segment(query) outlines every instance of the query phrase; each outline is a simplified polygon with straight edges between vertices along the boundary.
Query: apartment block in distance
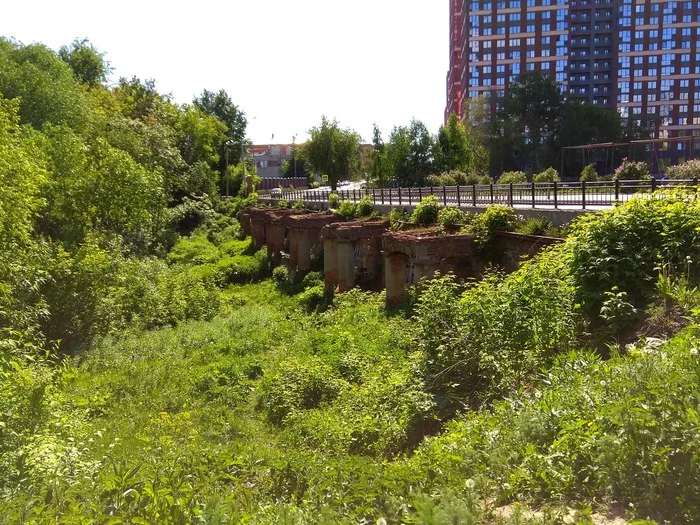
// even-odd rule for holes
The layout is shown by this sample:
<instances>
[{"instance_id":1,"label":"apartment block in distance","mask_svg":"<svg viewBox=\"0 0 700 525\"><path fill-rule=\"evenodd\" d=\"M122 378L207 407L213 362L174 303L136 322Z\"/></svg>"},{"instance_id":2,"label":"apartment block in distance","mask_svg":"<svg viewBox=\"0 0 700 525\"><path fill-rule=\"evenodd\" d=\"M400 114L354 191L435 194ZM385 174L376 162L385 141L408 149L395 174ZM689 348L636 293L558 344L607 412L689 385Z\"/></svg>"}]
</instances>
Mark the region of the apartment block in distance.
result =
<instances>
[{"instance_id":1,"label":"apartment block in distance","mask_svg":"<svg viewBox=\"0 0 700 525\"><path fill-rule=\"evenodd\" d=\"M450 69L447 76L446 119L452 112L463 116L468 107L468 98L483 94L489 95L494 112L515 77L524 71L539 70L560 82L567 96L619 111L624 122L652 128L654 138L669 138L700 135L700 1L635 0L450 0ZM679 151L689 146L687 142L669 142L668 146ZM693 146L700 151L700 137Z\"/></svg>"}]
</instances>

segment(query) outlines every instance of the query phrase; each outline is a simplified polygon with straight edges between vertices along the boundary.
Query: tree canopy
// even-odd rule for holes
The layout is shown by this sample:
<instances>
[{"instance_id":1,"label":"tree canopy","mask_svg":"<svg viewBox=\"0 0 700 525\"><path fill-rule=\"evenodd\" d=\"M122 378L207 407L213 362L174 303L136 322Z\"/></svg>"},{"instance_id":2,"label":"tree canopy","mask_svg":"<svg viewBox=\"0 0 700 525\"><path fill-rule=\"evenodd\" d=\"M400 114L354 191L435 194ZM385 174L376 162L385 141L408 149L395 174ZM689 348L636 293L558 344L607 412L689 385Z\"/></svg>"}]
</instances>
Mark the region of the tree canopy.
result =
<instances>
[{"instance_id":1,"label":"tree canopy","mask_svg":"<svg viewBox=\"0 0 700 525\"><path fill-rule=\"evenodd\" d=\"M349 129L341 129L336 119L330 120L323 115L320 125L309 130L310 139L302 148L303 156L317 173L328 176L332 189L336 189L338 181L352 176L359 169L359 152L360 138L357 133Z\"/></svg>"}]
</instances>

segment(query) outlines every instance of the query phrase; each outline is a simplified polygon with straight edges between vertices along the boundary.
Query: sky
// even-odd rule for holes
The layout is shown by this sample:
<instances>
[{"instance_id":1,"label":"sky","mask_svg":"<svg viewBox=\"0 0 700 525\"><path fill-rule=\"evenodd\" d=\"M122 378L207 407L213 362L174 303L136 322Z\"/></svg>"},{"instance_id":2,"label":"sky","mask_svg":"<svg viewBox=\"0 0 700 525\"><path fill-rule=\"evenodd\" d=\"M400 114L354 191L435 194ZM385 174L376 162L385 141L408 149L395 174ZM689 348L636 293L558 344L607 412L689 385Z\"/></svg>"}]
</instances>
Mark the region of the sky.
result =
<instances>
[{"instance_id":1,"label":"sky","mask_svg":"<svg viewBox=\"0 0 700 525\"><path fill-rule=\"evenodd\" d=\"M204 90L225 90L248 117L247 135L255 144L278 143L304 142L309 129L320 124L322 114L337 119L341 127L357 131L365 142L371 142L375 122L386 140L393 126L409 124L412 118L423 121L433 134L442 123L445 104L445 80L449 58L449 21L447 0L245 0L184 2L155 0L108 2L97 0L26 0L4 4L0 18L0 36L11 37L25 44L42 43L55 50L77 38L87 38L106 57L114 71L110 80L115 83L120 77L154 79L159 92L171 94L175 102L188 103Z\"/></svg>"}]
</instances>

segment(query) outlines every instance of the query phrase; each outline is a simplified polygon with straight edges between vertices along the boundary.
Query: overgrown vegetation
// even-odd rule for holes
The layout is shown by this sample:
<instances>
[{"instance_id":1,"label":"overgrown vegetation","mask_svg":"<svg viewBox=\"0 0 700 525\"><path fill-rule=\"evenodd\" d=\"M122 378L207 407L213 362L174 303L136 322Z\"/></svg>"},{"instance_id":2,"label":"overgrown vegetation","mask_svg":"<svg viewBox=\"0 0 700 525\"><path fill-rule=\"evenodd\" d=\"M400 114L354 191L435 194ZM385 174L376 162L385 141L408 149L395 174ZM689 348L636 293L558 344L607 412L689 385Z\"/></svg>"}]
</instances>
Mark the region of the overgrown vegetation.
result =
<instances>
[{"instance_id":1,"label":"overgrown vegetation","mask_svg":"<svg viewBox=\"0 0 700 525\"><path fill-rule=\"evenodd\" d=\"M0 370L0 523L421 523L591 524L592 513L623 509L624 518L688 525L700 522L700 438L698 434L700 397L700 292L698 286L700 203L693 193L667 192L577 220L565 242L541 252L508 276L491 269L480 282L458 282L453 276L438 276L414 291L415 302L404 309L386 309L384 294L353 290L329 300L320 272L301 273L279 265L270 275L266 250L253 251L235 216L256 197L220 200L216 165L226 126L195 108L174 106L147 84L125 81L108 90L85 42L74 43L62 60L45 48L0 41ZM496 205L474 219L438 205L433 196L419 205L412 219L417 224L466 224L487 245L494 232L520 227L537 233L551 226L542 220L519 221L512 209ZM407 220L406 214L392 209L392 226ZM369 201L354 206L354 213L372 213Z\"/></svg>"}]
</instances>

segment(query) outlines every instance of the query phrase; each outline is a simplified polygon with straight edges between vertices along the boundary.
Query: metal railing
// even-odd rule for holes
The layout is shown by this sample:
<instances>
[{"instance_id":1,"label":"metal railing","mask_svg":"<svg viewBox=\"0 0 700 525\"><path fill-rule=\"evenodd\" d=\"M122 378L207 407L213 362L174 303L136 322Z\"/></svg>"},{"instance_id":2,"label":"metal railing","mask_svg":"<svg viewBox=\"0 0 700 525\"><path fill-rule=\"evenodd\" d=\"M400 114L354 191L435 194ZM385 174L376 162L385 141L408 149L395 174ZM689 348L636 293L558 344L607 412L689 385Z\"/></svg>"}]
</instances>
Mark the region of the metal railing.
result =
<instances>
[{"instance_id":1,"label":"metal railing","mask_svg":"<svg viewBox=\"0 0 700 525\"><path fill-rule=\"evenodd\" d=\"M658 179L625 181L621 180L592 182L568 182L520 183L455 186L436 186L401 188L371 188L347 190L340 189L335 192L341 201L347 200L356 203L367 196L374 205L405 206L413 206L429 195L434 195L441 205L465 208L499 204L517 208L591 209L611 207L634 198L643 197L650 198L654 193L681 187L697 187L699 179L685 180L659 180ZM328 189L302 190L287 189L272 193L264 191L259 194L260 201L276 202L283 199L293 202L301 200L307 203L327 203L332 192Z\"/></svg>"}]
</instances>

